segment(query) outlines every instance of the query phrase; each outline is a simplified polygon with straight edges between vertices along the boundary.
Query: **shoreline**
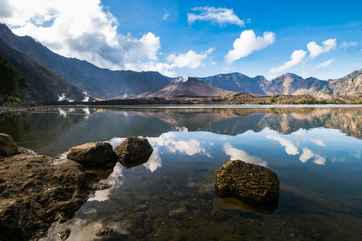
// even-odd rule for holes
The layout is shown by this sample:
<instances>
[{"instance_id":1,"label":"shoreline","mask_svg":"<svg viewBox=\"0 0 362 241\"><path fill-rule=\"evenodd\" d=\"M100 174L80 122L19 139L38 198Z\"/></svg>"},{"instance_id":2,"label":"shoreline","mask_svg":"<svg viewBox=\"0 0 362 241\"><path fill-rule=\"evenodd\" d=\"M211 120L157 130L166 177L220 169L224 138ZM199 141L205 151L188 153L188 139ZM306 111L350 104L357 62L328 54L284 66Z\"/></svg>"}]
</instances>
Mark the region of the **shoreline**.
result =
<instances>
[{"instance_id":1,"label":"shoreline","mask_svg":"<svg viewBox=\"0 0 362 241\"><path fill-rule=\"evenodd\" d=\"M336 109L341 108L345 109L362 108L362 104L264 104L199 104L163 104L157 105L153 104L145 105L110 105L76 104L61 104L57 105L50 105L28 106L0 106L0 114L8 112L15 112L47 110L52 110L55 108L95 108L116 109L128 110L137 109L313 109L317 108L322 109Z\"/></svg>"}]
</instances>

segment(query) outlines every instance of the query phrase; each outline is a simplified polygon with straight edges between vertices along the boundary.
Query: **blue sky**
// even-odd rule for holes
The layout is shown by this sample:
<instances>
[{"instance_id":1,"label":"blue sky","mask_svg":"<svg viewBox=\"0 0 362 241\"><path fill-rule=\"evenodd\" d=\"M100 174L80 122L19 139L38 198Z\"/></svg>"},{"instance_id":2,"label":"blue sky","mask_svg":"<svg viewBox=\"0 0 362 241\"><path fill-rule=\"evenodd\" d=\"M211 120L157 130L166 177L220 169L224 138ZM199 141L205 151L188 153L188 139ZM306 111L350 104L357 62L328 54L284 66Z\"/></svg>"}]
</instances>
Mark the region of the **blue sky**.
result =
<instances>
[{"instance_id":1,"label":"blue sky","mask_svg":"<svg viewBox=\"0 0 362 241\"><path fill-rule=\"evenodd\" d=\"M115 69L156 70L170 75L203 76L229 72L241 72L252 76L261 74L271 78L286 72L294 72L305 77L314 76L323 79L341 77L354 70L362 69L362 2L348 0L342 1L285 1L209 0L167 0L134 0L130 1L100 0L80 0L76 3L66 0L45 4L45 0L34 0L30 6L25 0L1 0L4 9L9 8L9 14L0 13L0 21L7 23L18 35L30 35L60 54L87 60L99 66ZM234 41L238 47L233 47Z\"/></svg>"}]
</instances>

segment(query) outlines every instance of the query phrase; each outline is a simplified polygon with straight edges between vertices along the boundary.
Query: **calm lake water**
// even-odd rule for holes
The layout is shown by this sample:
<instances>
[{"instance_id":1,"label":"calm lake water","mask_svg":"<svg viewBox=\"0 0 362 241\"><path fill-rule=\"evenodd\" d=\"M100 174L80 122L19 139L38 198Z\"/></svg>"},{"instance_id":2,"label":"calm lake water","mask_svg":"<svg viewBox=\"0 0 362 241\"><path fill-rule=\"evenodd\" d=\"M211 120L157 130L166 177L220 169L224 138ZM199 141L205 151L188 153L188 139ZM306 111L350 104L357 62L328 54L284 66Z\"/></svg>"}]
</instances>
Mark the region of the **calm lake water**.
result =
<instances>
[{"instance_id":1,"label":"calm lake water","mask_svg":"<svg viewBox=\"0 0 362 241\"><path fill-rule=\"evenodd\" d=\"M0 132L10 133L19 144L45 154L60 155L70 147L85 142L108 140L115 146L126 136L143 136L148 138L154 149L151 159L143 165L129 169L117 165L107 181L112 185L109 189L99 191L78 211L73 219L63 224L53 226L46 240L55 240L55 232L69 228L72 232L67 240L139 240L182 241L190 240L241 241L255 241L259 240L288 241L325 241L362 240L362 109L357 108L259 109L147 109L126 110L117 109L59 108L49 111L0 114ZM278 207L275 211L256 210L232 199L219 199L214 192L214 172L225 160L236 159L269 167L278 174L281 184L281 192ZM97 236L102 229L107 233L106 238Z\"/></svg>"}]
</instances>

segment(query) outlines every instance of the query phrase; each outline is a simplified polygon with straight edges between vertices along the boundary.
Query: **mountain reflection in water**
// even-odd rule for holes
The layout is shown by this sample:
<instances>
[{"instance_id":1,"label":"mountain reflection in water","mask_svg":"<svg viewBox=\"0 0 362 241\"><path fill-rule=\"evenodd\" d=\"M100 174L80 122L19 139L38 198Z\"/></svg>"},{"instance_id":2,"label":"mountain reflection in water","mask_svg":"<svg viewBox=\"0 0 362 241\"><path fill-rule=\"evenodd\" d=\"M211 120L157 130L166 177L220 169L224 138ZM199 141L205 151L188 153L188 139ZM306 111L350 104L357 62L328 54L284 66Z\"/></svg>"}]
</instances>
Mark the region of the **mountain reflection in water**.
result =
<instances>
[{"instance_id":1,"label":"mountain reflection in water","mask_svg":"<svg viewBox=\"0 0 362 241\"><path fill-rule=\"evenodd\" d=\"M33 112L13 113L0 115L0 132L8 132L22 145L43 153L58 155L74 145L92 141L109 140L114 147L130 136L146 136L155 150L148 162L136 167L127 169L118 164L110 177L106 181L110 188L98 191L85 203L72 220L52 227L46 240L56 240L57 231L71 230L68 240L248 240L362 240L362 188L362 109L355 108L315 109L250 109L130 110L75 108L59 108L44 112ZM266 213L244 207L231 200L220 200L214 194L214 171L229 159L235 160L240 159L250 163L269 167L278 174L281 184L281 193L278 209L272 213Z\"/></svg>"}]
</instances>

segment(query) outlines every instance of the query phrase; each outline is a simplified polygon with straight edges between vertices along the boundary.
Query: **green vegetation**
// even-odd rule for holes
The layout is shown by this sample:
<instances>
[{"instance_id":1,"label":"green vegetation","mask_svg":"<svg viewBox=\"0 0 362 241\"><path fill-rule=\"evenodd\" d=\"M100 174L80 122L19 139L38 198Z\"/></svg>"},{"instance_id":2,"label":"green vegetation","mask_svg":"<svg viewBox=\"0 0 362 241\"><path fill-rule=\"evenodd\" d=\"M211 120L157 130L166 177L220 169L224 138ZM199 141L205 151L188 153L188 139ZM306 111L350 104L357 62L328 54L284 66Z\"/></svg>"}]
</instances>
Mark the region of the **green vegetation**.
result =
<instances>
[{"instance_id":1,"label":"green vegetation","mask_svg":"<svg viewBox=\"0 0 362 241\"><path fill-rule=\"evenodd\" d=\"M0 56L0 76L1 80L0 91L0 105L16 105L21 103L22 101L21 93L23 88L25 87L25 83L24 78L17 70L6 61L2 58Z\"/></svg>"}]
</instances>

